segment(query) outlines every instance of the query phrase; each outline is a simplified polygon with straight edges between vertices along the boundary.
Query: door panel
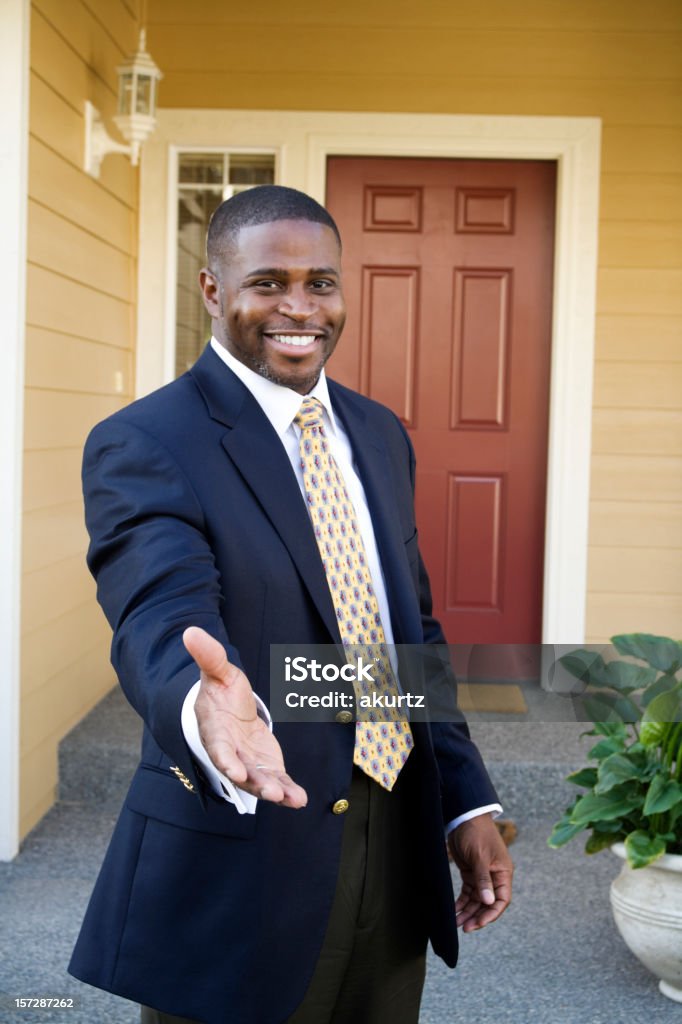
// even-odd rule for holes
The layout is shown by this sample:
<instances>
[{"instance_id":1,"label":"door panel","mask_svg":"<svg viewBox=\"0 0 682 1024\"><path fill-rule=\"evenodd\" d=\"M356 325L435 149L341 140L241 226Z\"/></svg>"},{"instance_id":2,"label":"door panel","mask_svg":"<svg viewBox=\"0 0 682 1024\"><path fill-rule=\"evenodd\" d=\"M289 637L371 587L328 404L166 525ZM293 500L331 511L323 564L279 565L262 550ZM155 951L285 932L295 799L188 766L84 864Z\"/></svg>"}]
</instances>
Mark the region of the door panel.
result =
<instances>
[{"instance_id":1,"label":"door panel","mask_svg":"<svg viewBox=\"0 0 682 1024\"><path fill-rule=\"evenodd\" d=\"M556 168L551 162L446 160L336 157L329 159L327 205L338 222L344 242L344 280L349 313L346 330L328 369L332 377L392 407L408 428L418 459L416 502L422 549L432 582L435 610L451 643L491 644L540 642L541 625Z\"/></svg>"},{"instance_id":2,"label":"door panel","mask_svg":"<svg viewBox=\"0 0 682 1024\"><path fill-rule=\"evenodd\" d=\"M363 309L360 349L363 355L363 364L360 370L361 387L364 393L389 406L399 415L407 426L412 424L415 399L415 376L414 371L416 354L419 276L419 268L373 267L364 266L362 283Z\"/></svg>"}]
</instances>

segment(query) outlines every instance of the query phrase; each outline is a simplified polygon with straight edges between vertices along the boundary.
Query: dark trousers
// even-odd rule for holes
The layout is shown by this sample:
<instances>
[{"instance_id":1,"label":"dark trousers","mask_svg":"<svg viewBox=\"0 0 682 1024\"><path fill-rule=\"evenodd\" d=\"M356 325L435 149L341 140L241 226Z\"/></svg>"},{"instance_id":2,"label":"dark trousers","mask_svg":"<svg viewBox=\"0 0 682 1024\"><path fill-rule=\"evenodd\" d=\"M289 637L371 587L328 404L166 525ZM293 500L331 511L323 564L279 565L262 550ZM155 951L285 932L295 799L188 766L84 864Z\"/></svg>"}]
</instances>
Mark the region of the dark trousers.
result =
<instances>
[{"instance_id":1,"label":"dark trousers","mask_svg":"<svg viewBox=\"0 0 682 1024\"><path fill-rule=\"evenodd\" d=\"M410 852L415 842L406 833L408 818L404 807L409 796L410 758L390 794L355 768L348 798L350 806L345 817L340 869L335 897L323 946L304 1000L285 1024L386 1024L417 1024L425 971L426 930L421 917L418 880ZM142 1007L141 1024L193 1024L197 1022ZM250 1024L232 1019L226 1006L225 1024Z\"/></svg>"}]
</instances>

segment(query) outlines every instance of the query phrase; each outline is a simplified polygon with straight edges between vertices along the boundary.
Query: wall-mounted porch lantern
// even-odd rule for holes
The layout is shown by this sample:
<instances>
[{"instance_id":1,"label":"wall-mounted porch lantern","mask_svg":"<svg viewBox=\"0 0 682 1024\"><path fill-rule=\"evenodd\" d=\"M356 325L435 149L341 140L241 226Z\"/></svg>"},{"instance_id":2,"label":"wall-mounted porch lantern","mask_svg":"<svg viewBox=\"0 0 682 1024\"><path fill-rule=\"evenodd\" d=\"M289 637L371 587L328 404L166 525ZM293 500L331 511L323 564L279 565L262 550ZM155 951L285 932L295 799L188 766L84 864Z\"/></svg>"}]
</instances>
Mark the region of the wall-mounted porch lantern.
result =
<instances>
[{"instance_id":1,"label":"wall-mounted porch lantern","mask_svg":"<svg viewBox=\"0 0 682 1024\"><path fill-rule=\"evenodd\" d=\"M117 67L118 83L118 111L113 121L129 145L117 142L109 136L99 112L89 101L85 101L85 147L84 168L92 177L99 177L101 162L108 153L120 153L129 155L133 166L138 166L141 145L153 131L156 125L157 83L164 76L146 50L146 31L142 28L137 52Z\"/></svg>"}]
</instances>

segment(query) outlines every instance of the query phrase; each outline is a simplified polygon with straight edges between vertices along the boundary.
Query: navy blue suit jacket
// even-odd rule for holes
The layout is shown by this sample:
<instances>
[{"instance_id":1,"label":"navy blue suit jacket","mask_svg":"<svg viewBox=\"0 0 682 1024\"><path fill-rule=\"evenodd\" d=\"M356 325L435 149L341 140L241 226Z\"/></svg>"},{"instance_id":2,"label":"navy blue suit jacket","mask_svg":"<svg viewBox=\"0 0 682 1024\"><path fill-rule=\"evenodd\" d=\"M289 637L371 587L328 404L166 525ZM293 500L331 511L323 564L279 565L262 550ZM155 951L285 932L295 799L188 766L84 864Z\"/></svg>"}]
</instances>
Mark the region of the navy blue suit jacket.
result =
<instances>
[{"instance_id":1,"label":"navy blue suit jacket","mask_svg":"<svg viewBox=\"0 0 682 1024\"><path fill-rule=\"evenodd\" d=\"M267 704L270 644L339 642L335 613L305 505L287 455L265 415L245 387L208 346L191 372L98 425L87 440L83 473L90 567L97 580L99 599L113 630L112 661L127 697L144 719L142 755L98 880L69 969L81 980L181 1016L219 1024L227 1018L257 1024L280 1024L303 998L322 942L336 882L344 817L331 813L332 804L348 792L355 727L334 723L274 725L290 775L309 791L308 807L295 811L259 801L256 815L243 815L213 795L191 757L181 729L181 707L198 671L180 641L185 626L200 625L221 641ZM331 402L349 437L370 508L387 589L396 644L445 643L441 628L432 616L428 581L419 555L413 505L414 457L405 430L391 411L330 381ZM420 869L412 883L420 887L434 951L454 967L457 945L452 888L443 835L444 821L498 799L465 726L414 723L412 829ZM187 790L170 767L180 768L195 790Z\"/></svg>"}]
</instances>

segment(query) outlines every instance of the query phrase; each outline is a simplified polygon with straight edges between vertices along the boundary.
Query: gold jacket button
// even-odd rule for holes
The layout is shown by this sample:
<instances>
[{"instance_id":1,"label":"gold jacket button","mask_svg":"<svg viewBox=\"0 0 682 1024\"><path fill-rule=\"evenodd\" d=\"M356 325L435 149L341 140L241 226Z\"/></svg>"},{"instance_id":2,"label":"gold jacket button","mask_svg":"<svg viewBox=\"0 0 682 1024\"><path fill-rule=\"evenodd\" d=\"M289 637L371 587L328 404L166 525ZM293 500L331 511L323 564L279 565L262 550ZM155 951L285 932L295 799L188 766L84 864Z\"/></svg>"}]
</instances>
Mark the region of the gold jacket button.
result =
<instances>
[{"instance_id":1,"label":"gold jacket button","mask_svg":"<svg viewBox=\"0 0 682 1024\"><path fill-rule=\"evenodd\" d=\"M335 802L332 807L332 810L334 814L338 815L346 813L349 808L349 802L345 799L340 799Z\"/></svg>"},{"instance_id":2,"label":"gold jacket button","mask_svg":"<svg viewBox=\"0 0 682 1024\"><path fill-rule=\"evenodd\" d=\"M341 711L336 714L335 718L336 722L342 724L346 724L350 723L353 719L353 714L349 711Z\"/></svg>"}]
</instances>

